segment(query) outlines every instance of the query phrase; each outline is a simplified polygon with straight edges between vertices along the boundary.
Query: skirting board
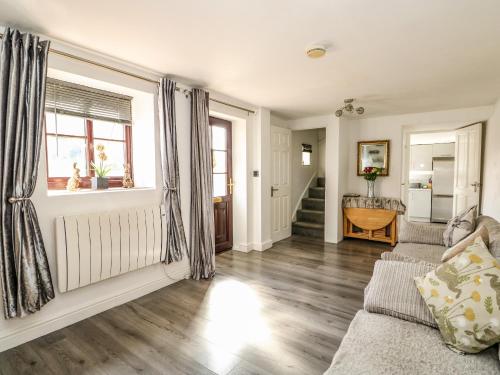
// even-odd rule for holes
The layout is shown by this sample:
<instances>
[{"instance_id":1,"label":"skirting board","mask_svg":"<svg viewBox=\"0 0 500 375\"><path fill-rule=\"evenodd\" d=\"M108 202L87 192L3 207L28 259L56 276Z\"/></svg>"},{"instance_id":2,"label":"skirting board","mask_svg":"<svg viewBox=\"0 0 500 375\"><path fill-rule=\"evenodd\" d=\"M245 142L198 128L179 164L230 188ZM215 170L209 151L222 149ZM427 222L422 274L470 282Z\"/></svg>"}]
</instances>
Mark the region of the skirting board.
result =
<instances>
[{"instance_id":1,"label":"skirting board","mask_svg":"<svg viewBox=\"0 0 500 375\"><path fill-rule=\"evenodd\" d=\"M233 250L238 251L246 253L250 252L252 249L252 244L250 243L241 243L238 245L233 245L232 251Z\"/></svg>"},{"instance_id":2,"label":"skirting board","mask_svg":"<svg viewBox=\"0 0 500 375\"><path fill-rule=\"evenodd\" d=\"M264 251L272 247L273 243L272 240L269 239L261 243L254 243L253 245L253 249L257 251Z\"/></svg>"},{"instance_id":3,"label":"skirting board","mask_svg":"<svg viewBox=\"0 0 500 375\"><path fill-rule=\"evenodd\" d=\"M166 275L163 278L153 281L110 298L85 307L82 309L65 314L54 318L48 321L41 322L25 328L10 335L0 338L0 352L4 351L52 332L70 325L117 306L146 295L181 280L175 280ZM185 279L188 277L188 271L186 271Z\"/></svg>"}]
</instances>

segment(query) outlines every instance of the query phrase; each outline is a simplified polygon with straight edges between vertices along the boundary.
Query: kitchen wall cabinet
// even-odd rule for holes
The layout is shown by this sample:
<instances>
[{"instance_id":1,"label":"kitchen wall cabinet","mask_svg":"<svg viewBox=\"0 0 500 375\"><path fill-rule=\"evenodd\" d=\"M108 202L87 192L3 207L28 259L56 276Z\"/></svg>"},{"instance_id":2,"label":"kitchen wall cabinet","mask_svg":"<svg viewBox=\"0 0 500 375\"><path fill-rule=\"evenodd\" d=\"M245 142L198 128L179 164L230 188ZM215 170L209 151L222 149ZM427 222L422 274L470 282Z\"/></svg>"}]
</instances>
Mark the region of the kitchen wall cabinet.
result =
<instances>
[{"instance_id":1,"label":"kitchen wall cabinet","mask_svg":"<svg viewBox=\"0 0 500 375\"><path fill-rule=\"evenodd\" d=\"M433 145L429 144L430 145L412 145L410 155L410 171L431 171L432 169Z\"/></svg>"},{"instance_id":2,"label":"kitchen wall cabinet","mask_svg":"<svg viewBox=\"0 0 500 375\"><path fill-rule=\"evenodd\" d=\"M433 144L432 147L432 156L435 157L454 157L455 155L455 143L442 143L438 144Z\"/></svg>"}]
</instances>

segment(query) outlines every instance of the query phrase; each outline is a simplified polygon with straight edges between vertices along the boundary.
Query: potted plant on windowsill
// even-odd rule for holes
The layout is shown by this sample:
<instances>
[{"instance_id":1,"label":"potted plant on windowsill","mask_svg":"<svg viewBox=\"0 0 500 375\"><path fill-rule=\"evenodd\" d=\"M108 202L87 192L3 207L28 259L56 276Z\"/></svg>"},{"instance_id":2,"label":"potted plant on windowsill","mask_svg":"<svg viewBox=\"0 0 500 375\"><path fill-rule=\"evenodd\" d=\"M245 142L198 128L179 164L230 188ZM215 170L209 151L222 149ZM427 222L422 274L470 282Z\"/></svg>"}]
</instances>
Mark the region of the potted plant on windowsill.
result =
<instances>
[{"instance_id":1,"label":"potted plant on windowsill","mask_svg":"<svg viewBox=\"0 0 500 375\"><path fill-rule=\"evenodd\" d=\"M91 162L91 166L93 171L94 171L96 176L92 177L91 181L92 189L97 190L108 189L109 185L108 177L105 177L111 172L111 167L103 162L107 161L107 156L104 151L105 149L104 145L99 144L95 147L98 152L98 157L99 161L98 164Z\"/></svg>"},{"instance_id":2,"label":"potted plant on windowsill","mask_svg":"<svg viewBox=\"0 0 500 375\"><path fill-rule=\"evenodd\" d=\"M363 171L364 175L363 176L364 178L367 182L367 197L369 198L373 198L375 197L375 193L374 189L375 181L380 173L382 172L382 168L372 167L365 167Z\"/></svg>"}]
</instances>

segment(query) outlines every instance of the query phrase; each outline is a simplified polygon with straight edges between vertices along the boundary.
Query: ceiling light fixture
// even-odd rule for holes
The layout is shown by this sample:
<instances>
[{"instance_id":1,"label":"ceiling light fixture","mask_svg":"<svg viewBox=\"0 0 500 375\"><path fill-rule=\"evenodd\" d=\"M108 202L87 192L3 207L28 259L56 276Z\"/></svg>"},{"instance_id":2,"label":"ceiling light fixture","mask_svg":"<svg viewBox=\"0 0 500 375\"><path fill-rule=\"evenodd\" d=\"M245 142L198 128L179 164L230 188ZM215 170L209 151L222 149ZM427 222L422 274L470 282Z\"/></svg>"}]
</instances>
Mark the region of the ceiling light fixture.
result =
<instances>
[{"instance_id":1,"label":"ceiling light fixture","mask_svg":"<svg viewBox=\"0 0 500 375\"><path fill-rule=\"evenodd\" d=\"M327 50L325 46L321 45L312 45L314 46L310 46L306 51L306 55L309 57L314 59L323 57L326 53Z\"/></svg>"},{"instance_id":2,"label":"ceiling light fixture","mask_svg":"<svg viewBox=\"0 0 500 375\"><path fill-rule=\"evenodd\" d=\"M336 117L341 117L344 113L345 110L349 113L353 113L354 110L357 114L362 115L364 112L364 107L359 107L355 108L352 103L353 103L354 99L350 98L348 99L344 99L344 106L339 109L335 112Z\"/></svg>"}]
</instances>

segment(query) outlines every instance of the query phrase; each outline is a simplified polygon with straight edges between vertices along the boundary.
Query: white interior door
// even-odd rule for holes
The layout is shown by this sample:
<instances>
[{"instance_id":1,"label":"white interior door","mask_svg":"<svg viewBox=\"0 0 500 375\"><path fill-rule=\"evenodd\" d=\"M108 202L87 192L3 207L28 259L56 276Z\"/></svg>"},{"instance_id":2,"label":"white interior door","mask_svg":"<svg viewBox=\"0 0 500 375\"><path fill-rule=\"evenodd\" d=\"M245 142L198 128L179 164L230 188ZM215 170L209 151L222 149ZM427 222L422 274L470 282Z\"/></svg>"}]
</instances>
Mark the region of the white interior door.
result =
<instances>
[{"instance_id":1,"label":"white interior door","mask_svg":"<svg viewBox=\"0 0 500 375\"><path fill-rule=\"evenodd\" d=\"M471 206L480 204L481 184L481 163L482 131L482 124L479 123L456 130L455 157L454 197L453 208L453 215L456 215L467 208Z\"/></svg>"},{"instance_id":2,"label":"white interior door","mask_svg":"<svg viewBox=\"0 0 500 375\"><path fill-rule=\"evenodd\" d=\"M271 184L272 224L272 240L275 242L291 236L291 215L290 210L291 196L291 131L287 129L271 126L272 177Z\"/></svg>"}]
</instances>

